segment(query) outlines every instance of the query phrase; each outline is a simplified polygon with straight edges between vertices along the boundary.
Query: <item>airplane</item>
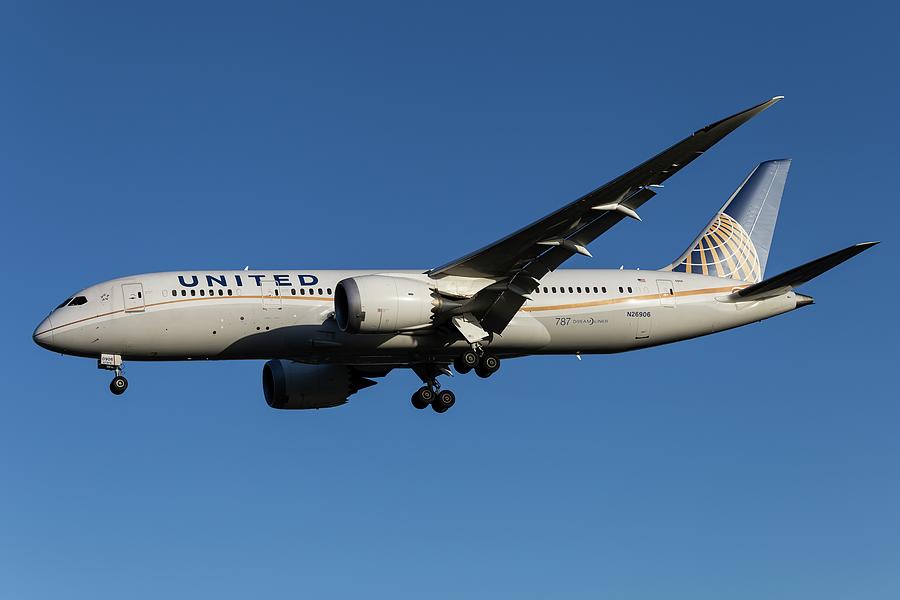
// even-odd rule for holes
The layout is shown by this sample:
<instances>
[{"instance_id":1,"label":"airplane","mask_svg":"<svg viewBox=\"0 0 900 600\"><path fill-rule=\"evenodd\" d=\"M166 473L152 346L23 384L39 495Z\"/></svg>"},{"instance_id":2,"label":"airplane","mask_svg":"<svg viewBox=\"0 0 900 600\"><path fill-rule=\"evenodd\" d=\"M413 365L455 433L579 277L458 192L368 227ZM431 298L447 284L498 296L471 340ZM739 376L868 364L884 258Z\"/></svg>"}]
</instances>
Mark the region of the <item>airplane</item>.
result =
<instances>
[{"instance_id":1,"label":"airplane","mask_svg":"<svg viewBox=\"0 0 900 600\"><path fill-rule=\"evenodd\" d=\"M626 173L527 226L487 246L436 268L413 270L216 270L149 273L104 281L69 296L36 327L32 339L43 348L64 354L96 359L99 368L116 372L109 389L118 396L129 386L122 369L125 361L224 360L263 359L263 394L269 406L279 409L318 409L338 406L394 369L410 368L424 383L410 398L414 407L444 413L455 404L455 395L438 381L438 376L474 372L483 379L497 373L502 360L533 355L562 354L588 355L629 351L690 339L756 322L812 304L814 298L795 292L796 288L879 242L858 243L766 279L766 265L791 160L769 160L756 166L678 259L657 270L593 269L557 269L574 255L592 256L586 246L624 218L641 220L637 210L655 195L664 182L738 127L784 98L778 96L702 128Z\"/></svg>"}]
</instances>

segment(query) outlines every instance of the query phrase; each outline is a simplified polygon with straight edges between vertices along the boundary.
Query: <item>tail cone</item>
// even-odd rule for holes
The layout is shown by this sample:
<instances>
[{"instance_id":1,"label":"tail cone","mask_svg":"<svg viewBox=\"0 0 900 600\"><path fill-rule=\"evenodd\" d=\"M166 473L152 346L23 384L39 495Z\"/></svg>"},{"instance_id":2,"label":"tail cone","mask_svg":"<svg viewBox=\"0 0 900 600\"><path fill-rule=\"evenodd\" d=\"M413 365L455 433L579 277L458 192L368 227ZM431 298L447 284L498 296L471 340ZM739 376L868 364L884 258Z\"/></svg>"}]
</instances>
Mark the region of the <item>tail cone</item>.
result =
<instances>
[{"instance_id":1,"label":"tail cone","mask_svg":"<svg viewBox=\"0 0 900 600\"><path fill-rule=\"evenodd\" d=\"M796 308L798 308L813 304L815 299L810 296L797 293L796 296Z\"/></svg>"}]
</instances>

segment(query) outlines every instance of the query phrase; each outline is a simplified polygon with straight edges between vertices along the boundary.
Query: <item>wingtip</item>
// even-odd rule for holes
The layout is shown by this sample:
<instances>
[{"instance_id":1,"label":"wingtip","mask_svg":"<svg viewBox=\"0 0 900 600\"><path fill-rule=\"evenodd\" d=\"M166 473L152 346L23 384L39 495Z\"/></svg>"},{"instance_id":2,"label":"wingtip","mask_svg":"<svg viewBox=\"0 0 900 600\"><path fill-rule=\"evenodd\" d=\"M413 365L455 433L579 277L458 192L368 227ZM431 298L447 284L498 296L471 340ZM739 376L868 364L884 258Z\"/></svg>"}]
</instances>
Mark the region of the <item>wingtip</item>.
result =
<instances>
[{"instance_id":1,"label":"wingtip","mask_svg":"<svg viewBox=\"0 0 900 600\"><path fill-rule=\"evenodd\" d=\"M771 101L776 102L784 99L786 97L782 95L777 95L772 98Z\"/></svg>"}]
</instances>

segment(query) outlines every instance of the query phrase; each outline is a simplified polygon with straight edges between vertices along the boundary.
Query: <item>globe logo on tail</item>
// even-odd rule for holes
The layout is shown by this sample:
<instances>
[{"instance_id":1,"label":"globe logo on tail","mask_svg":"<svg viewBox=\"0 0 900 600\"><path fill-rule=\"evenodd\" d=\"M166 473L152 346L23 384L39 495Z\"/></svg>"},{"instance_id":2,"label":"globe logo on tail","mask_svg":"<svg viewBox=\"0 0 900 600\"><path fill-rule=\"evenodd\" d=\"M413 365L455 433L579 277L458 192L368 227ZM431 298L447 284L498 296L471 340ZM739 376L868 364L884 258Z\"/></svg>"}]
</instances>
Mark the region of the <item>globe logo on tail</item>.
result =
<instances>
[{"instance_id":1,"label":"globe logo on tail","mask_svg":"<svg viewBox=\"0 0 900 600\"><path fill-rule=\"evenodd\" d=\"M761 281L762 271L757 252L749 235L740 223L722 211L717 216L691 249L684 255L672 271L706 275L755 283Z\"/></svg>"}]
</instances>

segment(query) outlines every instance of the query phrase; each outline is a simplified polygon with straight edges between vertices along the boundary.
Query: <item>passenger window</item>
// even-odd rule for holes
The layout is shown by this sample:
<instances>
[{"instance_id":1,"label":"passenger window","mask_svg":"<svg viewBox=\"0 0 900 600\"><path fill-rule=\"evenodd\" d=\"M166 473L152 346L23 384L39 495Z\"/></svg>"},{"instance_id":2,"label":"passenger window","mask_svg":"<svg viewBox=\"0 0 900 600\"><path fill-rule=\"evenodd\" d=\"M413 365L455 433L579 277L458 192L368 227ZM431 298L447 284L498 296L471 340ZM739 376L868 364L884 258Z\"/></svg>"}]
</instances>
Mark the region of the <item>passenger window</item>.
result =
<instances>
[{"instance_id":1,"label":"passenger window","mask_svg":"<svg viewBox=\"0 0 900 600\"><path fill-rule=\"evenodd\" d=\"M142 292L139 291L137 294L138 298L142 298Z\"/></svg>"},{"instance_id":2,"label":"passenger window","mask_svg":"<svg viewBox=\"0 0 900 600\"><path fill-rule=\"evenodd\" d=\"M548 293L548 287L544 286L546 287L543 287L543 293Z\"/></svg>"},{"instance_id":3,"label":"passenger window","mask_svg":"<svg viewBox=\"0 0 900 600\"><path fill-rule=\"evenodd\" d=\"M331 295L332 294L332 290L333 289L329 288L328 287L326 291L328 295Z\"/></svg>"},{"instance_id":4,"label":"passenger window","mask_svg":"<svg viewBox=\"0 0 900 600\"><path fill-rule=\"evenodd\" d=\"M619 293L623 293L624 291L622 287L620 286L618 289Z\"/></svg>"},{"instance_id":5,"label":"passenger window","mask_svg":"<svg viewBox=\"0 0 900 600\"><path fill-rule=\"evenodd\" d=\"M232 294L232 290L230 289L227 290L227 295L230 296L234 295Z\"/></svg>"},{"instance_id":6,"label":"passenger window","mask_svg":"<svg viewBox=\"0 0 900 600\"><path fill-rule=\"evenodd\" d=\"M318 293L321 297L323 295L323 291L322 288L320 288L318 289Z\"/></svg>"},{"instance_id":7,"label":"passenger window","mask_svg":"<svg viewBox=\"0 0 900 600\"><path fill-rule=\"evenodd\" d=\"M573 288L570 286L568 289L569 293L573 293Z\"/></svg>"},{"instance_id":8,"label":"passenger window","mask_svg":"<svg viewBox=\"0 0 900 600\"><path fill-rule=\"evenodd\" d=\"M276 288L274 291L274 295L277 296L279 295L279 290Z\"/></svg>"},{"instance_id":9,"label":"passenger window","mask_svg":"<svg viewBox=\"0 0 900 600\"><path fill-rule=\"evenodd\" d=\"M550 288L552 289L552 293L557 293L557 288L555 287Z\"/></svg>"},{"instance_id":10,"label":"passenger window","mask_svg":"<svg viewBox=\"0 0 900 600\"><path fill-rule=\"evenodd\" d=\"M598 289L595 285L593 288L593 291L595 294L598 293Z\"/></svg>"},{"instance_id":11,"label":"passenger window","mask_svg":"<svg viewBox=\"0 0 900 600\"><path fill-rule=\"evenodd\" d=\"M191 289L190 292L191 296L196 296L196 291L195 289Z\"/></svg>"},{"instance_id":12,"label":"passenger window","mask_svg":"<svg viewBox=\"0 0 900 600\"><path fill-rule=\"evenodd\" d=\"M173 297L177 296L177 290L173 289L172 291L172 295Z\"/></svg>"},{"instance_id":13,"label":"passenger window","mask_svg":"<svg viewBox=\"0 0 900 600\"><path fill-rule=\"evenodd\" d=\"M182 289L181 292L181 296L186 296L186 290Z\"/></svg>"},{"instance_id":14,"label":"passenger window","mask_svg":"<svg viewBox=\"0 0 900 600\"><path fill-rule=\"evenodd\" d=\"M607 291L606 287L605 286L601 288L603 294L604 292L604 295Z\"/></svg>"},{"instance_id":15,"label":"passenger window","mask_svg":"<svg viewBox=\"0 0 900 600\"><path fill-rule=\"evenodd\" d=\"M293 288L291 290L291 295L296 295L296 290L297 289Z\"/></svg>"},{"instance_id":16,"label":"passenger window","mask_svg":"<svg viewBox=\"0 0 900 600\"><path fill-rule=\"evenodd\" d=\"M301 288L300 291L300 295L305 295L305 288Z\"/></svg>"},{"instance_id":17,"label":"passenger window","mask_svg":"<svg viewBox=\"0 0 900 600\"><path fill-rule=\"evenodd\" d=\"M200 295L203 296L205 296L205 290L201 289L200 291Z\"/></svg>"},{"instance_id":18,"label":"passenger window","mask_svg":"<svg viewBox=\"0 0 900 600\"><path fill-rule=\"evenodd\" d=\"M218 290L218 295L221 296L225 295L224 294L223 290L221 289Z\"/></svg>"},{"instance_id":19,"label":"passenger window","mask_svg":"<svg viewBox=\"0 0 900 600\"><path fill-rule=\"evenodd\" d=\"M629 286L627 289L628 291L628 293L632 293L632 287Z\"/></svg>"},{"instance_id":20,"label":"passenger window","mask_svg":"<svg viewBox=\"0 0 900 600\"><path fill-rule=\"evenodd\" d=\"M581 293L582 289L580 286L576 288L578 293Z\"/></svg>"}]
</instances>

